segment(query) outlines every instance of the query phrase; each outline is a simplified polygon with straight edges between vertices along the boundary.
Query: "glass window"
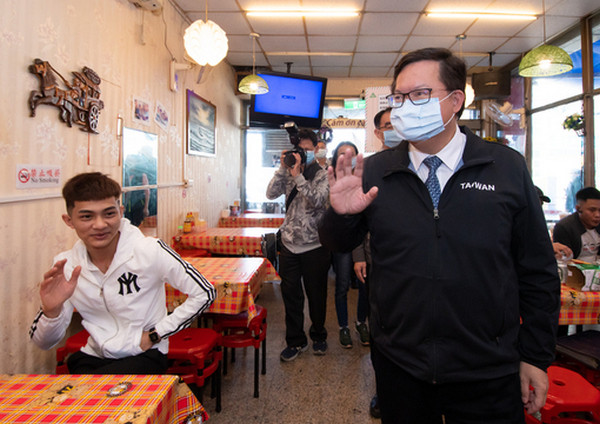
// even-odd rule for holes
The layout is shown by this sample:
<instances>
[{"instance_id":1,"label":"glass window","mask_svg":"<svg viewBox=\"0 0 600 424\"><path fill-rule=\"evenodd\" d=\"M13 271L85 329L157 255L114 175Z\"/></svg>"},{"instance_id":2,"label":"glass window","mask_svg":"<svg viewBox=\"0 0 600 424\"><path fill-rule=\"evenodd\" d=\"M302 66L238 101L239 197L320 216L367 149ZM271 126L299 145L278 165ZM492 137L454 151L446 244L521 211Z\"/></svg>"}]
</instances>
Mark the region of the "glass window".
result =
<instances>
[{"instance_id":1,"label":"glass window","mask_svg":"<svg viewBox=\"0 0 600 424\"><path fill-rule=\"evenodd\" d=\"M550 197L551 202L543 206L547 221L556 222L564 215L574 211L575 193L582 187L583 179L583 138L576 131L562 128L565 118L575 113L581 113L582 102L577 101L532 114L532 176L535 185L539 186L546 195Z\"/></svg>"},{"instance_id":2,"label":"glass window","mask_svg":"<svg viewBox=\"0 0 600 424\"><path fill-rule=\"evenodd\" d=\"M582 93L581 42L581 38L578 30L576 35L564 42L556 44L568 53L573 61L574 67L570 72L550 77L532 78L532 108L536 108L542 106Z\"/></svg>"},{"instance_id":3,"label":"glass window","mask_svg":"<svg viewBox=\"0 0 600 424\"><path fill-rule=\"evenodd\" d=\"M591 25L592 31L593 55L594 82L594 89L600 88L600 15L594 18ZM595 128L599 128L596 124Z\"/></svg>"},{"instance_id":4,"label":"glass window","mask_svg":"<svg viewBox=\"0 0 600 424\"><path fill-rule=\"evenodd\" d=\"M596 95L594 98L594 108L595 112L594 121L594 130L595 138L594 142L595 160L595 185L597 188L600 187L600 95Z\"/></svg>"}]
</instances>

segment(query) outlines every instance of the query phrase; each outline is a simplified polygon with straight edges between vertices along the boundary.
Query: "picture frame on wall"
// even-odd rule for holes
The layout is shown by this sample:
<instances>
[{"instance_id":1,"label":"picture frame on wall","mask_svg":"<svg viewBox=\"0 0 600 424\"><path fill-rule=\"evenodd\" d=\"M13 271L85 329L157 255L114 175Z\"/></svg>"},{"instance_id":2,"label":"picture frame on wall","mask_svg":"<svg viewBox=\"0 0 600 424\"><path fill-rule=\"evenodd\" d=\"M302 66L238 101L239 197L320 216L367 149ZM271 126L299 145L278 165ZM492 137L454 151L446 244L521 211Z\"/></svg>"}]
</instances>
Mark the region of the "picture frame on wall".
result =
<instances>
[{"instance_id":1,"label":"picture frame on wall","mask_svg":"<svg viewBox=\"0 0 600 424\"><path fill-rule=\"evenodd\" d=\"M199 96L191 90L187 90L187 153L191 155L196 155L212 157L216 156L216 106Z\"/></svg>"},{"instance_id":2,"label":"picture frame on wall","mask_svg":"<svg viewBox=\"0 0 600 424\"><path fill-rule=\"evenodd\" d=\"M142 98L138 97L133 97L132 106L133 106L132 115L132 121L143 125L150 126L151 122L151 116L150 116L152 108L150 102Z\"/></svg>"}]
</instances>

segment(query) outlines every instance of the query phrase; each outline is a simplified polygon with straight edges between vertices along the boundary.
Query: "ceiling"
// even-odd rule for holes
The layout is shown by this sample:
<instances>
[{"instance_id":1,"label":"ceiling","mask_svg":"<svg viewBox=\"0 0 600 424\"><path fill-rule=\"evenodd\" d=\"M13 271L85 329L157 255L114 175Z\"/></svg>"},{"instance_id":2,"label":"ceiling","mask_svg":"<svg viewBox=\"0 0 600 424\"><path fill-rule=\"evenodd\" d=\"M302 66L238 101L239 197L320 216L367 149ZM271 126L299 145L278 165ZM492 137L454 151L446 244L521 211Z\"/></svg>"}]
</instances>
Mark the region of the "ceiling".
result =
<instances>
[{"instance_id":1,"label":"ceiling","mask_svg":"<svg viewBox=\"0 0 600 424\"><path fill-rule=\"evenodd\" d=\"M502 66L520 57L520 55L543 42L542 0L288 0L169 0L181 10L190 23L198 19L215 21L227 34L229 45L227 60L233 67L252 67L252 40L249 34L253 32L260 34L256 47L256 66L282 72L289 71L286 62L291 62L289 72L333 78L392 78L394 66L404 52L425 47L444 47L462 55L471 71L476 67L489 67L489 52L493 52L492 61L494 67ZM576 24L583 17L600 9L599 0L546 0L546 38L550 39ZM284 9L325 8L354 8L360 12L357 17L343 18L270 18L246 16L247 9L286 8ZM541 17L533 21L489 20L466 18L433 18L425 16L422 12L434 9L457 10L506 10L533 13ZM462 42L456 38L461 34L467 35ZM322 54L310 56L309 52Z\"/></svg>"}]
</instances>

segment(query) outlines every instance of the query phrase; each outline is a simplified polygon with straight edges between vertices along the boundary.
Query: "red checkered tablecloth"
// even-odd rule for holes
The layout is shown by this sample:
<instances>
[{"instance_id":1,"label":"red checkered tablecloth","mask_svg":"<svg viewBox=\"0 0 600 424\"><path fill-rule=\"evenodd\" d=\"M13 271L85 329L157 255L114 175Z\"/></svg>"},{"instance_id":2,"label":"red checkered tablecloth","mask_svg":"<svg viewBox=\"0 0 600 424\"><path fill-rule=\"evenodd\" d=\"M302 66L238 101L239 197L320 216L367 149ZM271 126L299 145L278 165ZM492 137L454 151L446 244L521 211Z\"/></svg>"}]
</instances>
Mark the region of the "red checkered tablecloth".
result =
<instances>
[{"instance_id":1,"label":"red checkered tablecloth","mask_svg":"<svg viewBox=\"0 0 600 424\"><path fill-rule=\"evenodd\" d=\"M218 224L218 227L228 228L237 227L260 227L279 228L283 223L286 214L248 213L250 214L243 214L238 217L233 216L225 217L221 217Z\"/></svg>"},{"instance_id":2,"label":"red checkered tablecloth","mask_svg":"<svg viewBox=\"0 0 600 424\"><path fill-rule=\"evenodd\" d=\"M562 284L561 291L561 309L559 319L559 325L600 324L600 292L579 291Z\"/></svg>"},{"instance_id":3,"label":"red checkered tablecloth","mask_svg":"<svg viewBox=\"0 0 600 424\"><path fill-rule=\"evenodd\" d=\"M178 382L179 376L162 375L17 375L0 375L0 423L74 423L78 424L93 423L115 424L119 423L144 424L153 424L162 423L179 424L187 422L186 417L200 415L203 421L208 419L208 415L186 385Z\"/></svg>"},{"instance_id":4,"label":"red checkered tablecloth","mask_svg":"<svg viewBox=\"0 0 600 424\"><path fill-rule=\"evenodd\" d=\"M185 256L183 250L188 249L204 249L214 254L248 256L262 256L261 243L262 234L277 232L277 228L259 227L249 227L247 228L237 227L235 228L209 228L200 232L194 232L181 235L179 239L174 238L173 245L176 251Z\"/></svg>"},{"instance_id":5,"label":"red checkered tablecloth","mask_svg":"<svg viewBox=\"0 0 600 424\"><path fill-rule=\"evenodd\" d=\"M258 295L264 282L275 280L279 278L269 261L264 258L214 257L201 257L199 258L183 258L192 265L209 281L214 285L217 291L217 298L207 312L226 314L236 314L247 311L250 319L257 315L254 300ZM166 284L167 309L171 311L186 300L186 295Z\"/></svg>"}]
</instances>

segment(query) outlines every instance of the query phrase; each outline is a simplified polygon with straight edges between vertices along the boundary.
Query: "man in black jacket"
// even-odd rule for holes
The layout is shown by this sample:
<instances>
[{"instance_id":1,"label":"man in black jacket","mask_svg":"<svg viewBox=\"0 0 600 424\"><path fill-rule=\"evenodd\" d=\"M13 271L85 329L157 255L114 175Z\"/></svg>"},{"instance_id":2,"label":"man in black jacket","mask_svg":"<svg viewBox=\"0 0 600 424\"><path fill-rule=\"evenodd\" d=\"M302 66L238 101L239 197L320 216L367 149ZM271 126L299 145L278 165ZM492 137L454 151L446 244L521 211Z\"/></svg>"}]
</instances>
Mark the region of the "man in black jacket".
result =
<instances>
[{"instance_id":1,"label":"man in black jacket","mask_svg":"<svg viewBox=\"0 0 600 424\"><path fill-rule=\"evenodd\" d=\"M600 243L600 191L593 187L586 187L576 192L576 212L560 220L555 226L553 233L553 240L569 247L573 252L573 257L588 262L594 262L597 260L598 250Z\"/></svg>"},{"instance_id":2,"label":"man in black jacket","mask_svg":"<svg viewBox=\"0 0 600 424\"><path fill-rule=\"evenodd\" d=\"M370 297L372 352L383 423L486 423L524 423L523 406L530 414L543 407L548 389L547 367L553 362L560 293L557 267L539 201L524 160L516 151L496 143L485 142L465 128L456 125L464 106L466 74L465 63L446 49L423 49L405 55L396 67L390 100L392 124L401 139L408 141L370 157L365 168L360 155L355 170L342 159L335 170L328 169L331 208L325 214L319 233L323 244L335 250L352 250L370 231L372 259Z\"/></svg>"}]
</instances>

